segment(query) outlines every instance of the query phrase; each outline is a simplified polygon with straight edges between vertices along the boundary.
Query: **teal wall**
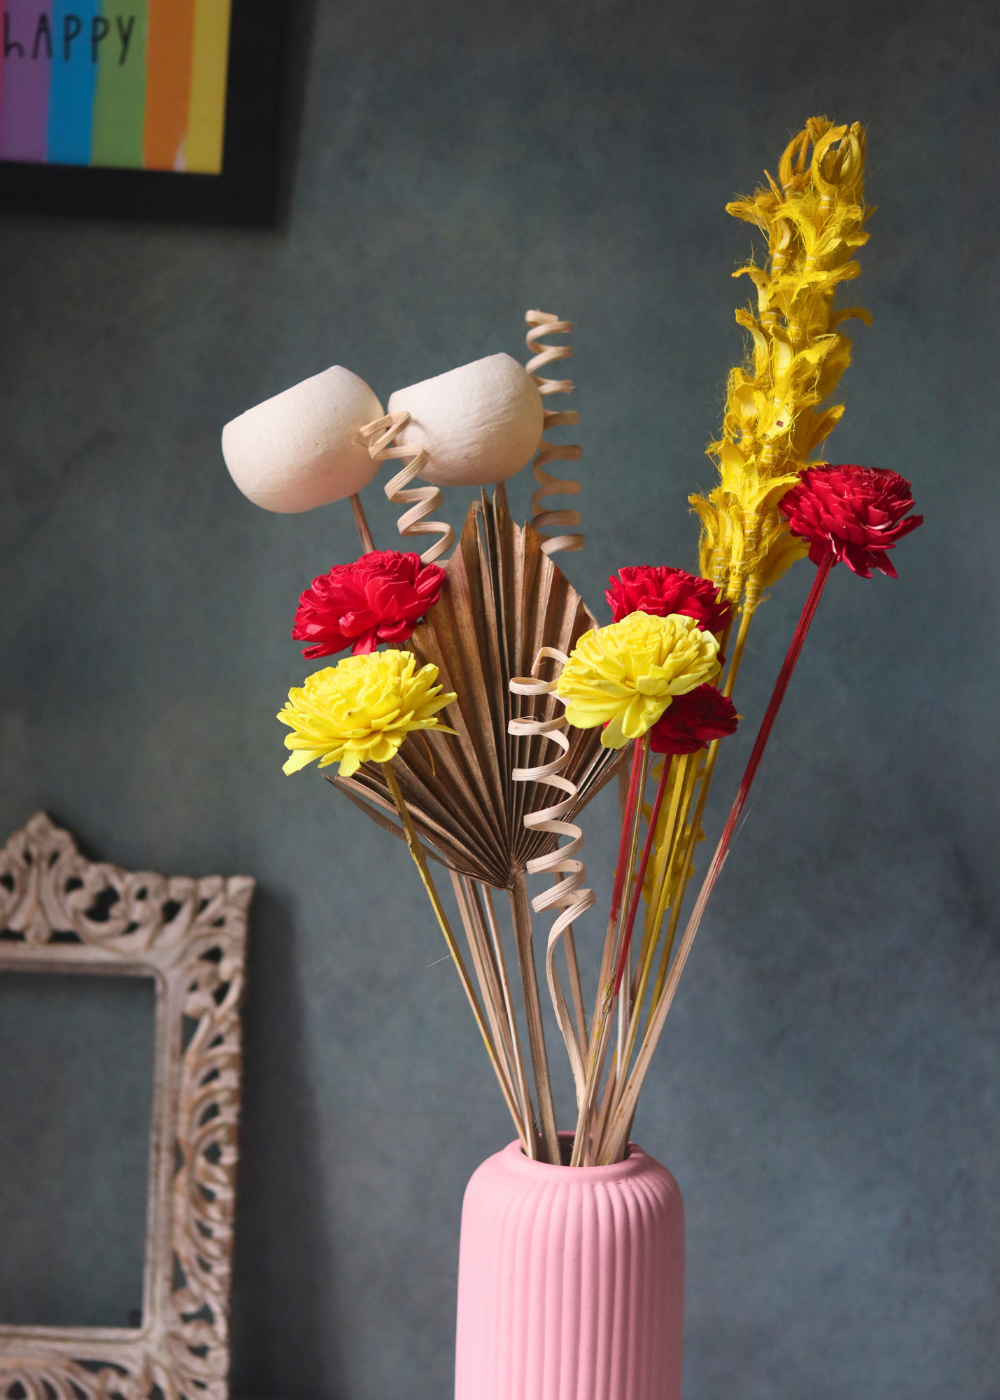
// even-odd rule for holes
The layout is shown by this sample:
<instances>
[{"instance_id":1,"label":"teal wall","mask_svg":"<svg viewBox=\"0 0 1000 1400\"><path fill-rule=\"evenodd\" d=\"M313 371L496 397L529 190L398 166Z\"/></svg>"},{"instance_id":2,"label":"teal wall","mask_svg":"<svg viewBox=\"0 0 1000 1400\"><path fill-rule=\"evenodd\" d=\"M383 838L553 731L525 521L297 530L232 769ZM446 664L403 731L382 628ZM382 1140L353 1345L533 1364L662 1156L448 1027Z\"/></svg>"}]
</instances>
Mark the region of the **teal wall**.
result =
<instances>
[{"instance_id":1,"label":"teal wall","mask_svg":"<svg viewBox=\"0 0 1000 1400\"><path fill-rule=\"evenodd\" d=\"M696 531L685 497L712 477L702 448L718 424L726 373L742 351L732 311L747 289L729 279L751 242L722 206L775 164L787 137L813 112L868 123L874 221L856 297L874 312L873 329L859 327L832 459L894 468L912 478L927 524L897 551L900 582L834 574L781 716L750 814L721 880L643 1098L635 1136L678 1176L689 1220L685 1400L996 1400L998 1365L1000 1041L996 850L998 201L996 126L1000 16L988 3L736 3L327 0L296 13L285 225L274 233L0 220L0 832L47 808L95 857L176 874L255 875L234 1327L234 1389L242 1400L443 1400L450 1388L460 1195L475 1165L512 1136L501 1100L407 856L311 772L285 779L277 707L308 666L288 637L296 595L313 575L356 552L349 512L338 505L299 518L264 515L239 496L222 467L218 433L237 412L337 361L363 376L380 395L496 350L523 354L523 311L535 305L574 318L586 549L565 567L599 613L605 577L622 562L693 563ZM811 576L801 565L760 614L740 693L745 732L729 748L718 792L731 791ZM607 899L613 804L603 803L588 821L588 867ZM377 540L393 541L391 511L370 492ZM516 480L510 496L523 514L530 483Z\"/></svg>"}]
</instances>

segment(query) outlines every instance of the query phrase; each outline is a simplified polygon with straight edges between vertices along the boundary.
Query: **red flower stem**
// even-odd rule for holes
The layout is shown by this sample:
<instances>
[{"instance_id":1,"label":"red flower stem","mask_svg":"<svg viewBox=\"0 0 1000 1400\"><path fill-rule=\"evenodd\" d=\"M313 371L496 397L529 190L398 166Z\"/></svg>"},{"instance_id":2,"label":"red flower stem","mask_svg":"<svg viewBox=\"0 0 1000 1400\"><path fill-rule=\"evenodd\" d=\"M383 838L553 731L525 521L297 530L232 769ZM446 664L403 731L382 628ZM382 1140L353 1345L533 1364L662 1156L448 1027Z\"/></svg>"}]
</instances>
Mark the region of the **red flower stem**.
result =
<instances>
[{"instance_id":1,"label":"red flower stem","mask_svg":"<svg viewBox=\"0 0 1000 1400\"><path fill-rule=\"evenodd\" d=\"M819 566L787 653L777 678L739 789L721 838L716 857L721 853L724 858L745 803L786 691L835 559L831 549Z\"/></svg>"},{"instance_id":2,"label":"red flower stem","mask_svg":"<svg viewBox=\"0 0 1000 1400\"><path fill-rule=\"evenodd\" d=\"M622 829L609 918L609 932L617 926L626 876L628 859L642 767L642 740L638 739L633 742L633 757L626 805L622 823Z\"/></svg>"},{"instance_id":3,"label":"red flower stem","mask_svg":"<svg viewBox=\"0 0 1000 1400\"><path fill-rule=\"evenodd\" d=\"M831 549L820 565L776 681L738 792L690 917L676 957L669 971L660 1001L656 1004L634 1067L607 1135L607 1149L612 1155L603 1160L613 1160L618 1141L634 1113L636 1101L710 895L727 857L733 835L804 642L835 559Z\"/></svg>"},{"instance_id":4,"label":"red flower stem","mask_svg":"<svg viewBox=\"0 0 1000 1400\"><path fill-rule=\"evenodd\" d=\"M623 977L638 907L646 872L654 841L655 833L671 767L671 755L665 755L663 772L657 790L651 815L649 827L627 921L613 988L613 998L618 996Z\"/></svg>"},{"instance_id":5,"label":"red flower stem","mask_svg":"<svg viewBox=\"0 0 1000 1400\"><path fill-rule=\"evenodd\" d=\"M743 810L777 715L835 559L832 549L820 564L775 684L739 788L684 936L683 943L689 947L708 898L724 863L738 822Z\"/></svg>"},{"instance_id":6,"label":"red flower stem","mask_svg":"<svg viewBox=\"0 0 1000 1400\"><path fill-rule=\"evenodd\" d=\"M584 1097L579 1109L571 1165L582 1165L585 1152L589 1145L589 1124L595 1092L602 1071L607 1045L607 1034L613 1000L611 988L620 913L628 866L633 858L633 841L636 826L635 813L645 766L646 744L645 737L633 741L633 759L625 807L622 816L622 832L610 910L598 982L597 996L591 1030Z\"/></svg>"},{"instance_id":7,"label":"red flower stem","mask_svg":"<svg viewBox=\"0 0 1000 1400\"><path fill-rule=\"evenodd\" d=\"M835 559L832 549L820 564L775 684L742 779L710 867L706 875L692 919L699 908L703 909L727 855L738 822L744 807L780 707ZM691 927L685 933L686 940Z\"/></svg>"}]
</instances>

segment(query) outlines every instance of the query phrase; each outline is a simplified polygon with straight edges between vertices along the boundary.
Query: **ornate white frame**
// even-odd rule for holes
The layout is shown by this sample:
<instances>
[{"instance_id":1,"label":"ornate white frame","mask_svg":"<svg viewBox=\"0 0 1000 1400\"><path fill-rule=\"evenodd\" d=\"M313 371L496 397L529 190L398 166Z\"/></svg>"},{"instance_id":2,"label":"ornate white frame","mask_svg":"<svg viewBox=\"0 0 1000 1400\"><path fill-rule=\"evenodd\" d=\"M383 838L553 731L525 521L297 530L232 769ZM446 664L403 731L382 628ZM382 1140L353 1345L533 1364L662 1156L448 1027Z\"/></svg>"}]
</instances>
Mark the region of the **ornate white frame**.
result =
<instances>
[{"instance_id":1,"label":"ornate white frame","mask_svg":"<svg viewBox=\"0 0 1000 1400\"><path fill-rule=\"evenodd\" d=\"M0 969L151 976L156 986L154 1080L142 1319L140 1328L0 1326L0 1400L228 1400L229 1310L241 1062L240 1006L243 990L247 917L255 882L247 877L169 878L90 862L80 855L71 836L38 812L0 853Z\"/></svg>"}]
</instances>

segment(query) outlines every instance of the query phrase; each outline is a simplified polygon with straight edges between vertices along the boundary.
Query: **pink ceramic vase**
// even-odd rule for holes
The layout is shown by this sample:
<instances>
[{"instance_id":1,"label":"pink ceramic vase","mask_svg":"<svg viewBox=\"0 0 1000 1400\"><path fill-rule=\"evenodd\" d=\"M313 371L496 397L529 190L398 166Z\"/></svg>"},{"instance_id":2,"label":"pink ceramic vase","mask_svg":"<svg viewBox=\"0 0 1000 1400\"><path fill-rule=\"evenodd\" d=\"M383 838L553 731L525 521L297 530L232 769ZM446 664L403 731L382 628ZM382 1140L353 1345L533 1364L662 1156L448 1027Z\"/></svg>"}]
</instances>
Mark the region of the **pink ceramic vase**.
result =
<instances>
[{"instance_id":1,"label":"pink ceramic vase","mask_svg":"<svg viewBox=\"0 0 1000 1400\"><path fill-rule=\"evenodd\" d=\"M478 1167L466 1190L462 1217L457 1317L456 1400L680 1400L683 1314L684 1234L683 1202L676 1181L665 1168L632 1143L625 1162L581 1169L529 1161L516 1141Z\"/></svg>"}]
</instances>

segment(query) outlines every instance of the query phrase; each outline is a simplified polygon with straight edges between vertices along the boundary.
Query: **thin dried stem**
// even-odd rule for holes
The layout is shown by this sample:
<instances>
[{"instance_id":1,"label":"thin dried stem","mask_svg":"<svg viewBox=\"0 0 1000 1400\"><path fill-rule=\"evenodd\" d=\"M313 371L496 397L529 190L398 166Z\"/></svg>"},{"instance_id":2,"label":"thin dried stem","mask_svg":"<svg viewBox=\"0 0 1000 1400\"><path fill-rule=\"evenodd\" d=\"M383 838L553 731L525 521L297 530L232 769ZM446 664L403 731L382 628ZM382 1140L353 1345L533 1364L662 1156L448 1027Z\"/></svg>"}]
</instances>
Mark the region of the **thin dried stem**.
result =
<instances>
[{"instance_id":1,"label":"thin dried stem","mask_svg":"<svg viewBox=\"0 0 1000 1400\"><path fill-rule=\"evenodd\" d=\"M355 524L364 552L369 553L374 552L375 548L370 530L359 494L352 494L350 500Z\"/></svg>"},{"instance_id":2,"label":"thin dried stem","mask_svg":"<svg viewBox=\"0 0 1000 1400\"><path fill-rule=\"evenodd\" d=\"M485 930L476 917L463 882L456 872L449 871L453 889L465 932L473 965L489 1022L499 1065L503 1072L511 1098L516 1100L517 1096L512 1071L512 1054L507 1023L502 1004L502 996L496 975L496 971ZM518 1129L522 1144L527 1152L527 1134L522 1116Z\"/></svg>"},{"instance_id":3,"label":"thin dried stem","mask_svg":"<svg viewBox=\"0 0 1000 1400\"><path fill-rule=\"evenodd\" d=\"M390 762L382 765L386 782L401 820L409 849L420 875L461 981L515 1125L520 1121L515 1103L509 1092L484 1016L439 895L430 872L424 852L410 814L407 808Z\"/></svg>"},{"instance_id":4,"label":"thin dried stem","mask_svg":"<svg viewBox=\"0 0 1000 1400\"><path fill-rule=\"evenodd\" d=\"M624 1058L631 1002L631 976L625 978L619 988L617 999L617 1037L614 1063L616 1078L623 1078L626 1072L626 1062ZM624 969L625 961L631 961L628 957L629 949L623 945L622 956L618 966Z\"/></svg>"},{"instance_id":5,"label":"thin dried stem","mask_svg":"<svg viewBox=\"0 0 1000 1400\"><path fill-rule=\"evenodd\" d=\"M531 915L524 873L519 871L509 892L525 1008L525 1015L542 1137L547 1159L551 1164L560 1164L560 1152L545 1043L532 941Z\"/></svg>"},{"instance_id":6,"label":"thin dried stem","mask_svg":"<svg viewBox=\"0 0 1000 1400\"><path fill-rule=\"evenodd\" d=\"M582 1052L586 1057L588 1046L588 1031L577 954L573 932L573 927L569 925L564 932L563 941L568 970L573 1005L577 1026L577 1033Z\"/></svg>"},{"instance_id":7,"label":"thin dried stem","mask_svg":"<svg viewBox=\"0 0 1000 1400\"><path fill-rule=\"evenodd\" d=\"M473 902L478 905L480 887L484 897L486 917L493 946L510 1032L515 1073L523 1120L528 1130L528 1155L534 1159L538 1157L538 1137L535 1127L535 1116L527 1080L517 1021L505 959L490 888L486 885L478 886L475 881L467 880Z\"/></svg>"},{"instance_id":8,"label":"thin dried stem","mask_svg":"<svg viewBox=\"0 0 1000 1400\"><path fill-rule=\"evenodd\" d=\"M587 1151L586 1165L595 1165L599 1163L601 1145L610 1115L617 1098L616 1091L619 1082L618 1077L617 1062L613 1060L609 1070L598 1113L593 1126Z\"/></svg>"}]
</instances>

